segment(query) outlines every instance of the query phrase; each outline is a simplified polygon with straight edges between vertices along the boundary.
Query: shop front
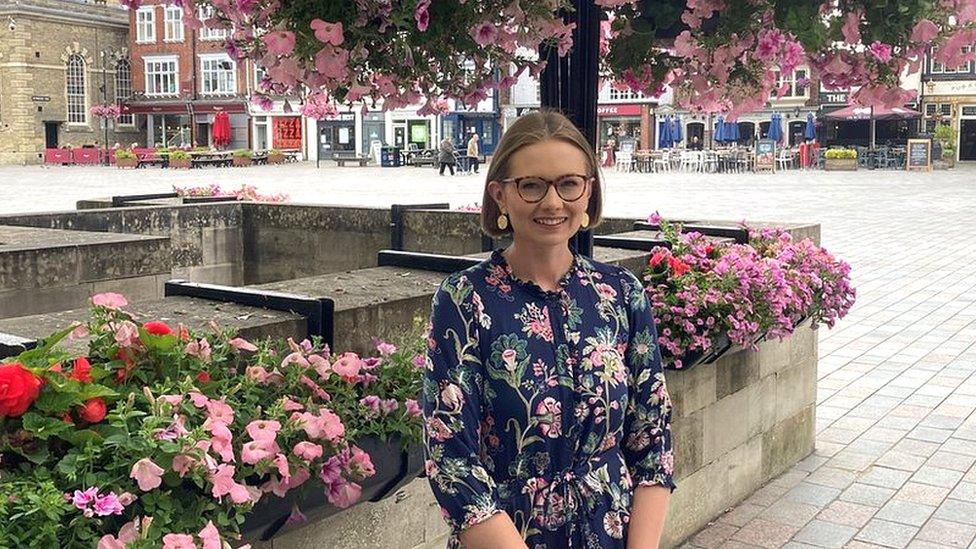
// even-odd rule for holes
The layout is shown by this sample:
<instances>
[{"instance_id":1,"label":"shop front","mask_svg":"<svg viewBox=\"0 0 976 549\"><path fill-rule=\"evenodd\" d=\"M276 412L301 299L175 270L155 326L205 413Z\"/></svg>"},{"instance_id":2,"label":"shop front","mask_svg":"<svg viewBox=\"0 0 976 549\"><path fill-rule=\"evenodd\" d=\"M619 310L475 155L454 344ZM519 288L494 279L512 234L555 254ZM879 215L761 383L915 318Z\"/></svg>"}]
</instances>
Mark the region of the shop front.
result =
<instances>
[{"instance_id":1,"label":"shop front","mask_svg":"<svg viewBox=\"0 0 976 549\"><path fill-rule=\"evenodd\" d=\"M641 149L650 148L650 135L644 135L647 129L642 124L642 111L645 105L639 104L602 104L597 106L599 146L603 148L611 137L618 143L622 140L632 139L639 143Z\"/></svg>"},{"instance_id":2,"label":"shop front","mask_svg":"<svg viewBox=\"0 0 976 549\"><path fill-rule=\"evenodd\" d=\"M491 156L494 151L501 133L501 127L495 112L457 111L441 116L441 135L451 136L456 147L465 147L472 133L478 133L481 155Z\"/></svg>"},{"instance_id":3,"label":"shop front","mask_svg":"<svg viewBox=\"0 0 976 549\"><path fill-rule=\"evenodd\" d=\"M362 117L361 146L360 150L362 154L368 154L374 157L374 161L379 162L379 147L386 145L387 141L386 136L386 117L384 112L368 112Z\"/></svg>"},{"instance_id":4,"label":"shop front","mask_svg":"<svg viewBox=\"0 0 976 549\"><path fill-rule=\"evenodd\" d=\"M939 124L949 124L956 132L957 139L956 148L958 161L976 161L976 80L971 77L959 77L953 80L936 80L927 82L924 87L923 108L925 133L931 135Z\"/></svg>"},{"instance_id":5,"label":"shop front","mask_svg":"<svg viewBox=\"0 0 976 549\"><path fill-rule=\"evenodd\" d=\"M336 152L344 152L355 153L357 140L356 133L356 114L351 112L340 113L334 117L317 121L318 151L318 159L323 160L332 159Z\"/></svg>"}]
</instances>

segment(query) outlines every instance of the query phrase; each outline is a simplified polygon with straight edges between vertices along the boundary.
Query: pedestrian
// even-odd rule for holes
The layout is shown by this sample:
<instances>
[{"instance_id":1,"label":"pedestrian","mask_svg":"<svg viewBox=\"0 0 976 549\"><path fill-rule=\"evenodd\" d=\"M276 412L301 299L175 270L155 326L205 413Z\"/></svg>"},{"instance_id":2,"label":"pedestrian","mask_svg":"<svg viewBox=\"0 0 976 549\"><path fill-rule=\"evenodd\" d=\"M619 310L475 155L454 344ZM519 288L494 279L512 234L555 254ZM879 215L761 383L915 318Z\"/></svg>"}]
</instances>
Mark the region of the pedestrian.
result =
<instances>
[{"instance_id":1,"label":"pedestrian","mask_svg":"<svg viewBox=\"0 0 976 549\"><path fill-rule=\"evenodd\" d=\"M600 263L573 252L568 243L579 230L595 228L601 221L602 185L595 151L564 115L544 110L520 117L502 136L487 172L481 217L482 230L493 238L512 238L512 244L477 265L447 277L433 297L423 398L428 481L452 531L448 547L567 547L609 549L658 547L672 488L671 404L666 387L651 306L640 280L624 268Z\"/></svg>"},{"instance_id":2,"label":"pedestrian","mask_svg":"<svg viewBox=\"0 0 976 549\"><path fill-rule=\"evenodd\" d=\"M455 155L455 148L452 140L449 136L445 136L441 142L439 148L439 161L440 165L439 172L441 176L443 176L445 167L449 168L451 176L454 176L454 166L456 162Z\"/></svg>"},{"instance_id":3,"label":"pedestrian","mask_svg":"<svg viewBox=\"0 0 976 549\"><path fill-rule=\"evenodd\" d=\"M480 146L479 148L480 137L476 132L472 132L467 145L467 156L470 157L471 169L475 174L479 173L479 168Z\"/></svg>"}]
</instances>

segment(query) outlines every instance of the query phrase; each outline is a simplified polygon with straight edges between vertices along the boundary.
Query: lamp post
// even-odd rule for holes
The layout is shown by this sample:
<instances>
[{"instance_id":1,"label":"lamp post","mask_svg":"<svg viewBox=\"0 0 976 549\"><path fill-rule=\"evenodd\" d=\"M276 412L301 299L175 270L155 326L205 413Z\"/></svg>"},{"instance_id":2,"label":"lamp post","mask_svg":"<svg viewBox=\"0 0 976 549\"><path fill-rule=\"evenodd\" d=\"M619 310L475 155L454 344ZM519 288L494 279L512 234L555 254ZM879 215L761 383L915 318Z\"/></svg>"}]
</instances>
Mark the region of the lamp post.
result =
<instances>
[{"instance_id":1,"label":"lamp post","mask_svg":"<svg viewBox=\"0 0 976 549\"><path fill-rule=\"evenodd\" d=\"M119 51L111 46L107 46L100 50L99 54L101 58L102 72L102 84L100 88L102 99L102 104L107 106L107 62L108 58L119 53ZM109 158L108 131L109 119L106 117L102 117L103 133L103 146L105 151L104 164L109 166Z\"/></svg>"}]
</instances>

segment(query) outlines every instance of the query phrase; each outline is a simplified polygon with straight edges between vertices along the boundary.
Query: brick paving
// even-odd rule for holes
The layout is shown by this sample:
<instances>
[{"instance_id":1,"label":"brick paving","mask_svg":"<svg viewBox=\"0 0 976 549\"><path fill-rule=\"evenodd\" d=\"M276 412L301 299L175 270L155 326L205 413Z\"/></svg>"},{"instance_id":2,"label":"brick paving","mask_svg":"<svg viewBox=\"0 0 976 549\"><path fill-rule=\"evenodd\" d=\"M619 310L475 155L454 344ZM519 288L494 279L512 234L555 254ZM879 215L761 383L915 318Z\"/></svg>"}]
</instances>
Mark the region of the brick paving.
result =
<instances>
[{"instance_id":1,"label":"brick paving","mask_svg":"<svg viewBox=\"0 0 976 549\"><path fill-rule=\"evenodd\" d=\"M846 173L794 172L772 175L606 174L606 211L612 215L643 216L657 209L664 217L806 221L822 223L822 244L851 263L859 300L849 316L832 331L820 330L816 452L736 506L684 544L689 548L791 547L899 548L976 548L976 287L976 167L962 166L950 172L910 173L891 171ZM295 201L382 206L395 202L447 201L456 206L480 201L482 180L471 176L439 177L429 169L333 168L296 165L183 172L150 170L135 172L101 168L0 167L0 213L70 209L78 198L167 191L172 183L256 184L264 192L288 192Z\"/></svg>"}]
</instances>

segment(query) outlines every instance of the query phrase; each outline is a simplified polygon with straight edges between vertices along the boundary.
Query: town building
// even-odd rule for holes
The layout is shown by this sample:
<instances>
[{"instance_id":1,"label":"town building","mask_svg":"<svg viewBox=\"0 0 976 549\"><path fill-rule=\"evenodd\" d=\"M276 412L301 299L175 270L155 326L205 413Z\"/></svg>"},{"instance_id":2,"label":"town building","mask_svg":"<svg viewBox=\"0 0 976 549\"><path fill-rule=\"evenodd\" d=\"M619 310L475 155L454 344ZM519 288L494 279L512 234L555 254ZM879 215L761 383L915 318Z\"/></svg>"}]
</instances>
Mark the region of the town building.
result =
<instances>
[{"instance_id":1,"label":"town building","mask_svg":"<svg viewBox=\"0 0 976 549\"><path fill-rule=\"evenodd\" d=\"M957 161L976 161L976 61L969 61L958 67L948 68L929 58L923 70L919 96L923 115L923 126L925 133L930 134L935 132L937 124L949 124L955 131L956 139L955 148Z\"/></svg>"},{"instance_id":2,"label":"town building","mask_svg":"<svg viewBox=\"0 0 976 549\"><path fill-rule=\"evenodd\" d=\"M69 0L34 0L27 2L0 0L0 164L30 164L43 162L45 149L52 148L112 145L117 142L128 143L141 135L133 116L127 112L114 121L94 116L90 111L93 105L121 104L132 88L132 74L128 45L128 14L116 3L99 5Z\"/></svg>"}]
</instances>

